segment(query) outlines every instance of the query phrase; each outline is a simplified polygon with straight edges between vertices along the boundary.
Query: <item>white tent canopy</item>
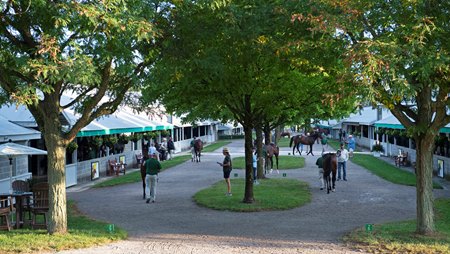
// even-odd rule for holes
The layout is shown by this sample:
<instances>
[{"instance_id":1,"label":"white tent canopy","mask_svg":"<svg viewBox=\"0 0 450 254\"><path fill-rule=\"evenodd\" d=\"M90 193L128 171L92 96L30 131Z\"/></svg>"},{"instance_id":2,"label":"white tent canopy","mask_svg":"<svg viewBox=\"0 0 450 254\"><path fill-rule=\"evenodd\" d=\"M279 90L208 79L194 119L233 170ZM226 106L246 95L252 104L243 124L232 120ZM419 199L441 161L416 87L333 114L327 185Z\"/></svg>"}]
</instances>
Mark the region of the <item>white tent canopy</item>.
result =
<instances>
[{"instance_id":1,"label":"white tent canopy","mask_svg":"<svg viewBox=\"0 0 450 254\"><path fill-rule=\"evenodd\" d=\"M41 134L40 132L35 130L22 127L9 121L5 118L1 116L0 117L0 142L6 142L10 140L13 141L24 140L39 139L41 138Z\"/></svg>"},{"instance_id":2,"label":"white tent canopy","mask_svg":"<svg viewBox=\"0 0 450 254\"><path fill-rule=\"evenodd\" d=\"M26 155L46 155L47 153L46 151L27 146L22 145L15 143L9 142L4 144L0 145L0 156L4 156L9 158L10 162L10 178L9 176L10 184L9 182L10 193L12 193L12 159L15 157Z\"/></svg>"}]
</instances>

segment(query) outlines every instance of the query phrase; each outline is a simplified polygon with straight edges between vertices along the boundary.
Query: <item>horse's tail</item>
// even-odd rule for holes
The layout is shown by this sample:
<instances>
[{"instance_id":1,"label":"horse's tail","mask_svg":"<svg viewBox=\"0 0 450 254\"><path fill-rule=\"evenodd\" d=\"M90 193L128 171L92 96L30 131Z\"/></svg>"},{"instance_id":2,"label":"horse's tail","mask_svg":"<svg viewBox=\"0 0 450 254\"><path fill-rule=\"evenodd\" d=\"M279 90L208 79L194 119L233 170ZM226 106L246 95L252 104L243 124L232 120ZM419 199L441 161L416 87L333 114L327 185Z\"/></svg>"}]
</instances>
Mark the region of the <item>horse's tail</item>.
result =
<instances>
[{"instance_id":1,"label":"horse's tail","mask_svg":"<svg viewBox=\"0 0 450 254\"><path fill-rule=\"evenodd\" d=\"M294 136L290 138L290 140L289 147L292 147L292 143L293 143Z\"/></svg>"}]
</instances>

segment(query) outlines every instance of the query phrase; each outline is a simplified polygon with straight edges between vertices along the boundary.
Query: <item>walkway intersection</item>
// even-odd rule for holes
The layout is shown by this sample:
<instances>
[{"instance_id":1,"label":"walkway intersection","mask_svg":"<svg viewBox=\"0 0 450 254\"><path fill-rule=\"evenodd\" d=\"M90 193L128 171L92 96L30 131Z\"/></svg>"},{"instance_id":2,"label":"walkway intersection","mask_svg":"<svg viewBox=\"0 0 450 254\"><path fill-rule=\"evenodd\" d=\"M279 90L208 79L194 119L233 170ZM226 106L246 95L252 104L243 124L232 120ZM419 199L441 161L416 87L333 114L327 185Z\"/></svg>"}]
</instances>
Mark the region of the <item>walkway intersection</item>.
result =
<instances>
[{"instance_id":1,"label":"walkway intersection","mask_svg":"<svg viewBox=\"0 0 450 254\"><path fill-rule=\"evenodd\" d=\"M75 200L79 209L92 218L113 223L129 232L128 240L88 249L63 251L59 253L233 253L362 253L357 251L353 251L342 244L341 239L347 232L367 224L374 224L415 218L416 193L414 187L397 185L387 182L355 164L349 163L347 172L348 182L337 181L336 192L329 194L319 190L318 171L315 162L320 154L321 145L315 145L314 156L305 156L305 167L297 170L280 170L280 175L273 174L269 177L282 177L282 173L287 173L287 177L299 179L310 183L312 202L304 206L286 211L244 213L217 211L197 206L191 198L194 194L218 181L223 181L221 167L215 163L223 159L220 149L203 155L201 163L187 162L162 172L159 179L157 202L153 204L146 204L142 198L142 183L136 183L107 188L94 189L80 188L68 189L68 199ZM243 140L236 140L227 146L232 157L244 156ZM435 197L445 196L450 197L449 189L435 191ZM290 148L281 148L281 155L288 155ZM242 178L244 171L237 171Z\"/></svg>"}]
</instances>

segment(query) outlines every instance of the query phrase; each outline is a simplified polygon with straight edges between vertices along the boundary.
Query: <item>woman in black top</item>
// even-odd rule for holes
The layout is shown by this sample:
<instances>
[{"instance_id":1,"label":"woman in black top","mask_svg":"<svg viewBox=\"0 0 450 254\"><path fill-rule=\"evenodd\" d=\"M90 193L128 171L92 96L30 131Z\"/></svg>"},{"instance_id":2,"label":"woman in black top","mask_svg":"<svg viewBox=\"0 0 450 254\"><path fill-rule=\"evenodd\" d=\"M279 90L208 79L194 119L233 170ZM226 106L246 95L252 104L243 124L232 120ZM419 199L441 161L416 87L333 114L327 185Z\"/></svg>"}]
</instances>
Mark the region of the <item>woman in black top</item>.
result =
<instances>
[{"instance_id":1,"label":"woman in black top","mask_svg":"<svg viewBox=\"0 0 450 254\"><path fill-rule=\"evenodd\" d=\"M223 167L223 173L225 181L227 185L227 191L226 195L228 196L232 196L231 190L230 175L232 168L231 159L228 148L224 147L226 148L223 148L223 155L225 156L223 162L223 163L218 162L219 165Z\"/></svg>"}]
</instances>

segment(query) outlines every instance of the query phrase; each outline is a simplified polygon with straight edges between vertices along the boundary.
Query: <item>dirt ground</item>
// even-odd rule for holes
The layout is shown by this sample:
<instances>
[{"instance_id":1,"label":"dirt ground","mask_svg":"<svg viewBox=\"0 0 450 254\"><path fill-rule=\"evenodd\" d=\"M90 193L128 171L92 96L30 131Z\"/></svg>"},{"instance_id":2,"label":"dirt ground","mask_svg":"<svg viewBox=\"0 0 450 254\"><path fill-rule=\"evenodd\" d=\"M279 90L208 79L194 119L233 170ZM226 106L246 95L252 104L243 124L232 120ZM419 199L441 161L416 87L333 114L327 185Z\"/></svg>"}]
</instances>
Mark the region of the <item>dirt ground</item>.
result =
<instances>
[{"instance_id":1,"label":"dirt ground","mask_svg":"<svg viewBox=\"0 0 450 254\"><path fill-rule=\"evenodd\" d=\"M341 243L342 236L354 229L369 224L374 224L415 218L416 197L415 188L392 184L349 162L347 166L347 182L338 181L335 193L327 194L319 189L318 172L315 162L321 151L314 151L316 156L305 156L306 162L305 168L294 170L280 170L280 174L268 175L274 178L283 177L281 173L286 173L287 177L299 179L310 184L312 196L312 202L304 206L286 211L243 213L213 210L197 206L191 198L195 193L222 179L222 170L215 162L222 160L221 150L203 154L201 163L187 162L160 173L156 203L146 204L142 198L142 184L137 183L108 188L93 189L83 186L68 189L68 199L75 200L80 210L93 218L113 223L129 232L128 240L91 248L57 252L66 254L135 253L192 253L196 254L215 253L315 253L363 253ZM232 157L243 156L243 140L237 140L228 146ZM435 197L450 196L449 188L435 191ZM245 171L235 169L232 174L237 173L242 178ZM288 148L282 148L281 154L286 155L290 152ZM321 145L314 145L314 149L321 150Z\"/></svg>"}]
</instances>

